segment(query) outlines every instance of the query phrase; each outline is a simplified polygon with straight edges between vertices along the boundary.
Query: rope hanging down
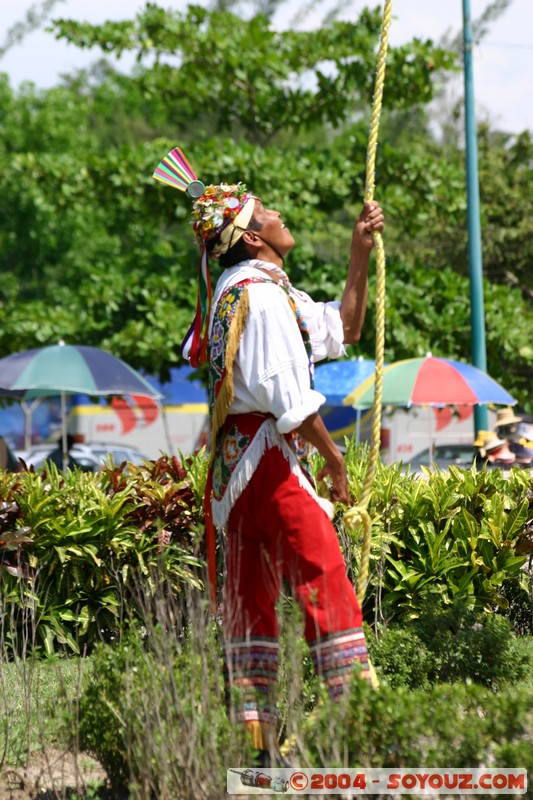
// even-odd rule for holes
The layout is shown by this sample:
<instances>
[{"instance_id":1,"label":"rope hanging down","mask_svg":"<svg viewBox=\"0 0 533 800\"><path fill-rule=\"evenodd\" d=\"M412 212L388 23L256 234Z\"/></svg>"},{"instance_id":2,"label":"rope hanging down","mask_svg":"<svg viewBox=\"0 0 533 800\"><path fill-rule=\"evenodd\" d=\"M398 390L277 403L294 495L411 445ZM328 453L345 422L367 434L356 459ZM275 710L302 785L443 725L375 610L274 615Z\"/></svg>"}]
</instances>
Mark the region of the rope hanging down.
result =
<instances>
[{"instance_id":1,"label":"rope hanging down","mask_svg":"<svg viewBox=\"0 0 533 800\"><path fill-rule=\"evenodd\" d=\"M354 532L359 522L363 523L364 529L363 544L357 594L360 605L362 605L368 581L370 546L371 548L371 523L367 508L379 453L381 421L381 400L382 396L385 313L385 254L381 234L373 233L375 243L377 282L376 300L375 393L373 411L372 439L368 467L359 504L347 510L344 516L346 528ZM385 74L385 65L388 46L388 37L391 19L392 0L385 0L382 24L370 130L367 155L365 202L373 200L375 185L375 162ZM279 751L286 756L294 747L297 737L294 733L286 739ZM374 672L373 682L376 687L378 682ZM312 718L316 712L316 708L309 717Z\"/></svg>"},{"instance_id":2,"label":"rope hanging down","mask_svg":"<svg viewBox=\"0 0 533 800\"><path fill-rule=\"evenodd\" d=\"M354 533L359 523L363 525L363 541L357 589L358 601L362 607L368 582L371 541L371 521L367 510L372 486L379 457L380 443L385 332L385 254L382 237L378 231L373 233L376 256L376 325L374 401L372 411L372 432L368 466L359 503L346 511L344 518L347 529ZM375 185L375 167L380 116L381 112L392 5L392 0L385 0L382 24L367 154L366 175L365 202L373 201Z\"/></svg>"}]
</instances>

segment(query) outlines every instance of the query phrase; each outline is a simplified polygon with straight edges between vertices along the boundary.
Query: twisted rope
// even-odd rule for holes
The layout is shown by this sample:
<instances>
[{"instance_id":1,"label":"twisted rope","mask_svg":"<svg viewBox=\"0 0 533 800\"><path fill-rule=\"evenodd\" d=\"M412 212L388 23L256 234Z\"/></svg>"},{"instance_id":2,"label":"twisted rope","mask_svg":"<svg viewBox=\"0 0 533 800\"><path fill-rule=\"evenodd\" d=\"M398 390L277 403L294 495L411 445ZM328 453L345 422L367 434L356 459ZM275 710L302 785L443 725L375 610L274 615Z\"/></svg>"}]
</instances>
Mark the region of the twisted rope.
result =
<instances>
[{"instance_id":1,"label":"twisted rope","mask_svg":"<svg viewBox=\"0 0 533 800\"><path fill-rule=\"evenodd\" d=\"M371 520L367 510L374 478L379 457L380 443L385 332L385 253L381 233L373 232L376 257L376 323L374 399L372 411L372 431L368 465L359 503L346 511L344 517L346 528L354 535L359 525L363 526L363 539L360 568L357 586L357 598L362 606L368 584L371 541ZM382 23L369 137L367 153L365 202L373 201L375 186L375 167L385 74L391 16L392 0L385 0Z\"/></svg>"},{"instance_id":2,"label":"twisted rope","mask_svg":"<svg viewBox=\"0 0 533 800\"><path fill-rule=\"evenodd\" d=\"M360 570L357 588L357 595L360 605L362 605L368 581L370 548L371 548L371 521L367 509L379 455L381 423L381 400L382 396L385 319L385 254L381 234L374 233L377 281L376 300L375 389L373 411L372 439L368 466L359 504L347 510L344 517L346 527L354 536L359 523L363 523L363 544ZM382 99L385 77L385 65L388 46L388 37L391 19L392 0L385 0L382 24L367 155L365 203L371 201L374 195L375 181L375 164ZM297 736L293 734L285 740L280 749L282 755L288 755L297 743ZM377 687L378 681L371 663L369 662L372 684ZM310 715L311 720L316 714L317 708Z\"/></svg>"}]
</instances>

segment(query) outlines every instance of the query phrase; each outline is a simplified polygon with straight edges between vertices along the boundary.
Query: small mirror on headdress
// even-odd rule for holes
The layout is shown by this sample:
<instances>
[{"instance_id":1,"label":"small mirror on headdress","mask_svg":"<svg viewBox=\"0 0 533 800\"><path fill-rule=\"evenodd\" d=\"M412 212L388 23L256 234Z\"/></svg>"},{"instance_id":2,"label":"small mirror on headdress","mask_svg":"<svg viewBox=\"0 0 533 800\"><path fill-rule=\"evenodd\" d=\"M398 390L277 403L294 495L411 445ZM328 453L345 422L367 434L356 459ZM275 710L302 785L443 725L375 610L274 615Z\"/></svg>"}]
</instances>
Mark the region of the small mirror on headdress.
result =
<instances>
[{"instance_id":1,"label":"small mirror on headdress","mask_svg":"<svg viewBox=\"0 0 533 800\"><path fill-rule=\"evenodd\" d=\"M198 180L193 180L187 187L186 192L191 198L196 199L200 197L204 194L205 190L205 186L202 181Z\"/></svg>"}]
</instances>

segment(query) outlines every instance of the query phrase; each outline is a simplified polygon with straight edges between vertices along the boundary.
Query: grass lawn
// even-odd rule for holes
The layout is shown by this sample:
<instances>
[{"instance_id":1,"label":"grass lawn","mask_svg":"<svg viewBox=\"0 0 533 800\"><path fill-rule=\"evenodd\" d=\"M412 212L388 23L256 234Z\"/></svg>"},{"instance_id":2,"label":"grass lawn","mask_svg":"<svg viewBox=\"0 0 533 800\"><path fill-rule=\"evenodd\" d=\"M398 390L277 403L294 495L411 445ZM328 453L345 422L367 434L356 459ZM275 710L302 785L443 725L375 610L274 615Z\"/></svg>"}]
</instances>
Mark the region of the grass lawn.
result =
<instances>
[{"instance_id":1,"label":"grass lawn","mask_svg":"<svg viewBox=\"0 0 533 800\"><path fill-rule=\"evenodd\" d=\"M65 749L69 746L70 732L76 727L72 723L75 719L76 699L79 693L83 671L89 667L90 659L77 658L0 662L0 764L16 767L26 762L29 753L48 746Z\"/></svg>"}]
</instances>

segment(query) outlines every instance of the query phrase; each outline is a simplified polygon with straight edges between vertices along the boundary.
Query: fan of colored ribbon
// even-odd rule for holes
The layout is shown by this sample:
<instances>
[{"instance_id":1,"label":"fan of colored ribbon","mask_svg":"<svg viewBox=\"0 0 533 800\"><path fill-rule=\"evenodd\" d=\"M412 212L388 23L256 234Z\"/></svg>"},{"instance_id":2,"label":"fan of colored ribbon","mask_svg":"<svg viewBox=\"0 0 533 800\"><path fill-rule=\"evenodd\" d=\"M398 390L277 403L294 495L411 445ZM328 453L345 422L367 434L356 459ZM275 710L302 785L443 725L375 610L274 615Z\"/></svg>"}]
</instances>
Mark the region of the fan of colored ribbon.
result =
<instances>
[{"instance_id":1,"label":"fan of colored ribbon","mask_svg":"<svg viewBox=\"0 0 533 800\"><path fill-rule=\"evenodd\" d=\"M192 198L201 196L205 188L203 183L199 181L186 157L180 149L176 147L165 156L156 168L152 176L157 180L181 191L187 192Z\"/></svg>"},{"instance_id":2,"label":"fan of colored ribbon","mask_svg":"<svg viewBox=\"0 0 533 800\"><path fill-rule=\"evenodd\" d=\"M198 264L198 291L195 318L181 346L181 351L184 358L188 359L193 367L197 367L199 363L205 363L207 356L207 329L212 303L212 289L209 272L206 248L203 246ZM155 179L171 187L187 193L193 199L201 196L205 190L205 185L197 177L187 159L180 148L176 147L165 156L156 168L153 174Z\"/></svg>"}]
</instances>

